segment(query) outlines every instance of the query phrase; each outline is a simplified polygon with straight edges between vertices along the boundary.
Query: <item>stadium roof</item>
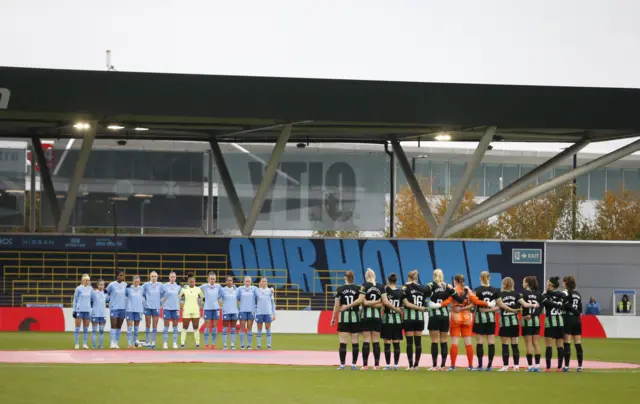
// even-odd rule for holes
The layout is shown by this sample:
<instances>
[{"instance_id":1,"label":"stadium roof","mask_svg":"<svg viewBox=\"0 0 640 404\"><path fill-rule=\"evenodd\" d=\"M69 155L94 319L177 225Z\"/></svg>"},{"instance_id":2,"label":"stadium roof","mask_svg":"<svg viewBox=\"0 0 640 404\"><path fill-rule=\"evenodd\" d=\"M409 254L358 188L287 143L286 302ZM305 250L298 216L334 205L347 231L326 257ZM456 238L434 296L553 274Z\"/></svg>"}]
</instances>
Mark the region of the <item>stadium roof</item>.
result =
<instances>
[{"instance_id":1,"label":"stadium roof","mask_svg":"<svg viewBox=\"0 0 640 404\"><path fill-rule=\"evenodd\" d=\"M640 133L640 89L524 86L506 85L392 82L347 80L196 75L39 69L0 67L0 136L56 138L82 137L72 126L76 121L89 120L101 123L95 139L165 139L207 141L213 139L223 142L275 142L284 124L295 123L289 142L367 142L380 143L390 140L432 140L436 134L447 132L456 141L479 141L488 126L497 126L496 140L574 142L586 137L593 141L631 137ZM124 126L123 130L108 130L109 123Z\"/></svg>"}]
</instances>

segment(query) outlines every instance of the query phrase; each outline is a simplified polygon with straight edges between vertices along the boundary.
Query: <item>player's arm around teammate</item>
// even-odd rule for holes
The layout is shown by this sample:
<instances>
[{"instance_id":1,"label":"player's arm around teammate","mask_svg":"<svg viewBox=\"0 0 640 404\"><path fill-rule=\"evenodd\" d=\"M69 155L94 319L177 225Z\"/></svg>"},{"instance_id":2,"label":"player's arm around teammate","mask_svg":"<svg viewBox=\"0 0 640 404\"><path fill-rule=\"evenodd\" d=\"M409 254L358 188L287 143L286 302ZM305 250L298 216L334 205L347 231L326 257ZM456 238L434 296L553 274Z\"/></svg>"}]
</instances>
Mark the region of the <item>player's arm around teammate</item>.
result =
<instances>
[{"instance_id":1,"label":"player's arm around teammate","mask_svg":"<svg viewBox=\"0 0 640 404\"><path fill-rule=\"evenodd\" d=\"M208 276L208 283L201 286L205 297L204 300L204 338L205 348L216 349L217 327L219 318L221 295L221 288L219 284L216 284L216 275L214 272L210 272ZM209 345L209 335L211 335L211 345Z\"/></svg>"},{"instance_id":2,"label":"player's arm around teammate","mask_svg":"<svg viewBox=\"0 0 640 404\"><path fill-rule=\"evenodd\" d=\"M160 316L161 300L161 294L162 284L156 280L158 280L158 273L154 271L150 273L149 282L145 283L143 286L145 301L145 318L146 338L150 348L156 348L157 329Z\"/></svg>"},{"instance_id":3,"label":"player's arm around teammate","mask_svg":"<svg viewBox=\"0 0 640 404\"><path fill-rule=\"evenodd\" d=\"M381 335L384 340L384 353L387 366L383 370L391 370L391 345L393 345L394 355L394 364L393 369L397 371L401 352L400 343L402 340L402 318L403 314L402 303L404 296L402 290L397 287L397 275L393 272L388 278L388 283L382 296L382 301L385 307L384 312L384 321Z\"/></svg>"},{"instance_id":4,"label":"player's arm around teammate","mask_svg":"<svg viewBox=\"0 0 640 404\"><path fill-rule=\"evenodd\" d=\"M541 310L540 305L544 303L545 298L540 292L537 278L534 276L528 276L523 279L522 285L525 290L523 297L520 301L521 305L527 309L523 310L522 325L522 335L525 340L526 346L526 355L528 366L527 372L540 372L539 366L541 357L540 342L540 321L539 317ZM539 307L531 307L531 303L537 303ZM532 359L535 351L535 366ZM528 302L529 307L525 306Z\"/></svg>"},{"instance_id":5,"label":"player's arm around teammate","mask_svg":"<svg viewBox=\"0 0 640 404\"><path fill-rule=\"evenodd\" d=\"M545 321L545 333L544 331L546 349L545 353L546 367L546 372L551 372L551 363L553 351L553 347L555 344L558 358L557 371L561 373L564 360L564 335L563 304L565 295L559 291L560 281L560 277L551 277L547 282L547 291L544 293L547 298L545 305L546 316Z\"/></svg>"},{"instance_id":6,"label":"player's arm around teammate","mask_svg":"<svg viewBox=\"0 0 640 404\"><path fill-rule=\"evenodd\" d=\"M252 346L252 329L255 316L255 286L251 285L252 281L251 276L246 276L243 282L244 282L243 286L238 289L240 336L240 349L243 350Z\"/></svg>"},{"instance_id":7,"label":"player's arm around teammate","mask_svg":"<svg viewBox=\"0 0 640 404\"><path fill-rule=\"evenodd\" d=\"M161 297L163 304L163 318L164 322L163 333L163 348L168 350L168 338L169 328L171 325L173 332L173 349L178 349L178 327L180 315L180 301L179 294L181 289L180 285L176 282L176 273L172 271L169 275L169 282L162 285L162 289Z\"/></svg>"},{"instance_id":8,"label":"player's arm around teammate","mask_svg":"<svg viewBox=\"0 0 640 404\"><path fill-rule=\"evenodd\" d=\"M271 322L276 320L275 307L274 289L267 286L268 282L266 277L262 277L259 284L259 287L255 289L256 308L257 340L257 349L261 349L262 343L262 331L264 326L266 330L267 349L271 349L272 343Z\"/></svg>"},{"instance_id":9,"label":"player's arm around teammate","mask_svg":"<svg viewBox=\"0 0 640 404\"><path fill-rule=\"evenodd\" d=\"M73 310L75 314L75 326L74 335L75 349L79 349L79 337L80 327L82 324L83 334L83 348L88 350L88 330L90 321L91 307L91 298L93 289L90 284L90 278L88 274L82 274L81 284L75 289L73 301Z\"/></svg>"},{"instance_id":10,"label":"player's arm around teammate","mask_svg":"<svg viewBox=\"0 0 640 404\"><path fill-rule=\"evenodd\" d=\"M143 289L140 285L140 277L137 275L133 277L133 283L130 287L126 289L127 303L126 320L127 318L127 332L128 348L135 348L138 335L140 321L144 311L144 293Z\"/></svg>"},{"instance_id":11,"label":"player's arm around teammate","mask_svg":"<svg viewBox=\"0 0 640 404\"><path fill-rule=\"evenodd\" d=\"M582 299L580 293L575 289L577 288L575 277L571 276L567 276L563 278L563 284L565 289L564 310L565 308L564 323L564 351L565 363L563 371L567 372L570 370L571 350L571 341L574 344L578 362L577 372L582 372L583 358L584 354L581 341L582 329L581 319L582 311Z\"/></svg>"},{"instance_id":12,"label":"player's arm around teammate","mask_svg":"<svg viewBox=\"0 0 640 404\"><path fill-rule=\"evenodd\" d=\"M355 303L359 296L359 292L360 288L353 283L355 278L354 272L350 270L345 273L345 284L337 288L335 298L335 302L331 322L332 328L336 323L336 317L339 312L338 329L340 345L339 349L340 365L339 370L343 370L345 367L347 343L350 339L352 348L352 364L351 369L355 371L359 352L358 338L360 330L358 307Z\"/></svg>"},{"instance_id":13,"label":"player's arm around teammate","mask_svg":"<svg viewBox=\"0 0 640 404\"><path fill-rule=\"evenodd\" d=\"M362 370L368 370L368 358L373 345L374 363L376 371L379 367L380 353L379 339L382 326L382 313L381 311L383 306L381 298L384 288L382 285L376 284L376 277L373 270L367 269L365 276L365 282L360 289L360 295L355 303L363 306L361 322L361 332L363 337L362 352L363 365Z\"/></svg>"},{"instance_id":14,"label":"player's arm around teammate","mask_svg":"<svg viewBox=\"0 0 640 404\"><path fill-rule=\"evenodd\" d=\"M236 287L233 283L233 276L229 275L226 278L226 286L222 290L222 303L223 325L222 333L223 349L226 350L228 345L227 344L228 336L230 336L231 342L230 346L231 350L235 350L236 330L236 326L238 319L239 308L238 307L238 291Z\"/></svg>"},{"instance_id":15,"label":"player's arm around teammate","mask_svg":"<svg viewBox=\"0 0 640 404\"><path fill-rule=\"evenodd\" d=\"M127 302L126 293L127 284L124 281L125 275L123 270L116 270L116 280L107 286L107 290L109 297L110 323L111 323L110 338L110 347L113 349L119 349L119 343L122 326L126 316L126 306Z\"/></svg>"},{"instance_id":16,"label":"player's arm around teammate","mask_svg":"<svg viewBox=\"0 0 640 404\"><path fill-rule=\"evenodd\" d=\"M103 349L104 330L106 322L106 308L107 296L104 290L105 287L103 279L99 279L96 284L97 288L92 291L91 300L91 306L92 310L91 312L92 334L92 348L96 348ZM96 345L96 337L99 330L99 337Z\"/></svg>"}]
</instances>

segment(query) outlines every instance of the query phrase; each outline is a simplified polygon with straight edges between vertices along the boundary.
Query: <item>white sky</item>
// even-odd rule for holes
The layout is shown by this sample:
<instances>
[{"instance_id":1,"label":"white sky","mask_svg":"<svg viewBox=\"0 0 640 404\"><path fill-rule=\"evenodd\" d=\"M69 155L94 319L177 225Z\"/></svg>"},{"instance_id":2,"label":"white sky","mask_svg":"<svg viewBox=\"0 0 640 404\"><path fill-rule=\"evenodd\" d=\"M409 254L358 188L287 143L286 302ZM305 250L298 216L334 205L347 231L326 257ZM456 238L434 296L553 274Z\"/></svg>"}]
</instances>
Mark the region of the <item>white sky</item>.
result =
<instances>
[{"instance_id":1,"label":"white sky","mask_svg":"<svg viewBox=\"0 0 640 404\"><path fill-rule=\"evenodd\" d=\"M538 0L530 2L509 0L320 0L247 0L243 1L195 0L112 0L100 3L86 0L0 0L0 65L100 70L105 68L105 49L113 50L113 63L118 70L156 72L362 79L409 81L587 86L640 88L640 0ZM565 144L525 145L502 143L495 148L558 150ZM626 144L629 140L589 146L585 151L606 152Z\"/></svg>"}]
</instances>

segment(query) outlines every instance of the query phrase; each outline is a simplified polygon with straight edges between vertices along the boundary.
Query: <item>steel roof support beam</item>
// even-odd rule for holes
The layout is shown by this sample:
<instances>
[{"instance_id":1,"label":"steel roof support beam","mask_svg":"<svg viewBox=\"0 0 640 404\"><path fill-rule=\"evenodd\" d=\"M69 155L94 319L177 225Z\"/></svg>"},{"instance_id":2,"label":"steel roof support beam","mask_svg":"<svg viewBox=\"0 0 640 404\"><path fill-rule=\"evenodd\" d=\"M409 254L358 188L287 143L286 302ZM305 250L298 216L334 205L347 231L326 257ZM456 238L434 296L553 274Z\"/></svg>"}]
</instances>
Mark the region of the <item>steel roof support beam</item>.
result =
<instances>
[{"instance_id":1,"label":"steel roof support beam","mask_svg":"<svg viewBox=\"0 0 640 404\"><path fill-rule=\"evenodd\" d=\"M630 144L598 158L550 180L543 184L528 190L517 195L512 198L483 211L459 221L446 230L444 236L446 237L498 214L510 208L551 190L580 176L612 163L633 153L640 150L640 139Z\"/></svg>"},{"instance_id":2,"label":"steel roof support beam","mask_svg":"<svg viewBox=\"0 0 640 404\"><path fill-rule=\"evenodd\" d=\"M248 215L242 231L243 235L248 236L253 232L260 212L263 206L264 202L275 175L283 153L292 131L293 124L286 124L283 128L279 136L273 149L271 157L266 167L261 183L256 192L251 209Z\"/></svg>"},{"instance_id":3,"label":"steel roof support beam","mask_svg":"<svg viewBox=\"0 0 640 404\"><path fill-rule=\"evenodd\" d=\"M563 150L562 152L548 160L489 198L472 209L459 219L459 221L499 204L503 200L513 197L526 187L532 183L540 176L552 171L556 167L572 156L576 154L586 147L591 141L584 139Z\"/></svg>"},{"instance_id":4,"label":"steel roof support beam","mask_svg":"<svg viewBox=\"0 0 640 404\"><path fill-rule=\"evenodd\" d=\"M395 155L404 174L417 202L422 214L424 217L433 235L438 227L437 219L432 211L424 194L419 184L403 149L398 140L393 140L391 143ZM396 195L391 195L392 200Z\"/></svg>"},{"instance_id":5,"label":"steel roof support beam","mask_svg":"<svg viewBox=\"0 0 640 404\"><path fill-rule=\"evenodd\" d=\"M211 140L210 143L214 160L218 170L222 184L228 197L235 216L238 227L242 232L245 226L246 218L234 184L222 153L221 149L217 140ZM210 201L209 206L213 206L212 201ZM214 213L210 210L210 217Z\"/></svg>"},{"instance_id":6,"label":"steel roof support beam","mask_svg":"<svg viewBox=\"0 0 640 404\"><path fill-rule=\"evenodd\" d=\"M90 122L89 128L85 131L80 151L67 193L62 211L58 223L57 231L62 234L67 230L70 217L75 206L78 189L84 175L85 170L96 134L97 130L97 122Z\"/></svg>"},{"instance_id":7,"label":"steel roof support beam","mask_svg":"<svg viewBox=\"0 0 640 404\"><path fill-rule=\"evenodd\" d=\"M32 145L40 172L40 179L42 187L50 205L52 213L55 223L59 223L60 219L60 209L53 184L51 175L44 152L40 138L34 135L31 139ZM35 164L32 157L31 171L35 170Z\"/></svg>"},{"instance_id":8,"label":"steel roof support beam","mask_svg":"<svg viewBox=\"0 0 640 404\"><path fill-rule=\"evenodd\" d=\"M441 238L449 225L461 202L463 200L464 194L476 170L479 166L496 132L497 128L498 127L492 126L487 128L476 149L470 157L462 178L460 182L453 192L452 198L449 204L442 220L439 225L435 234L435 238Z\"/></svg>"}]
</instances>

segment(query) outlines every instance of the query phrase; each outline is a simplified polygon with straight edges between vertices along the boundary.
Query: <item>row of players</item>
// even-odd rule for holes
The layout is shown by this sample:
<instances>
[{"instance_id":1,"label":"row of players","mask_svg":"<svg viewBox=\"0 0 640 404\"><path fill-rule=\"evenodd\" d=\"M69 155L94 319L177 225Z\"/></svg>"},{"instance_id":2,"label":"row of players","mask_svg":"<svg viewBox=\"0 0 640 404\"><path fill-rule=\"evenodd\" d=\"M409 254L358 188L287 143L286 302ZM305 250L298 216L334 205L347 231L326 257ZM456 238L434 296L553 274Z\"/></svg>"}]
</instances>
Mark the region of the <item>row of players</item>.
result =
<instances>
[{"instance_id":1,"label":"row of players","mask_svg":"<svg viewBox=\"0 0 640 404\"><path fill-rule=\"evenodd\" d=\"M88 349L89 324L92 324L92 348L102 348L106 321L106 304L109 303L110 325L110 348L118 349L123 321L127 319L127 339L129 349L136 346L140 321L145 316L146 340L151 348L155 348L157 329L161 308L164 322L163 335L163 347L168 350L168 335L170 326L173 332L173 348L177 349L180 309L183 317L181 344L183 349L190 324L194 335L196 347L200 346L199 322L201 309L203 308L205 348L216 349L217 325L221 310L223 323L222 336L223 349L227 349L228 337L230 333L230 347L234 351L236 338L236 323L240 321L240 347L251 349L254 319L257 324L257 348L261 350L263 325L266 330L267 348L271 348L271 322L275 320L275 310L274 289L268 287L266 278L262 276L258 287L253 286L250 276L244 279L244 285L238 288L234 285L232 276L227 277L225 286L216 283L216 273L209 273L208 283L197 287L193 276L188 277L188 284L183 287L176 282L176 274L171 272L167 283L160 283L156 272L150 273L150 281L141 285L140 276L134 276L132 285L127 285L124 272L118 269L115 280L105 287L103 279L98 280L95 290L91 285L90 277L86 274L82 276L82 284L75 289L73 301L75 324L74 340L75 348L79 350L79 337L81 324L83 331L83 348Z\"/></svg>"},{"instance_id":2,"label":"row of players","mask_svg":"<svg viewBox=\"0 0 640 404\"><path fill-rule=\"evenodd\" d=\"M338 316L340 370L345 369L347 342L352 342L352 370L355 370L360 350L358 337L362 336L363 370L367 370L370 352L372 348L375 369L379 369L380 355L380 338L384 341L385 370L397 370L400 356L400 343L405 335L409 370L418 370L422 349L422 333L425 327L425 313L428 313L428 328L431 339L432 371L444 370L448 353L451 358L450 372L456 369L459 337L463 339L470 370L491 370L495 352L496 312L500 311L499 324L499 335L502 345L503 367L498 371L509 371L509 348L513 359L513 370L519 371L520 355L518 343L520 331L526 342L526 356L529 372L540 372L541 349L540 344L540 330L544 325L546 371L550 373L554 346L557 351L557 371L568 372L571 355L571 341L575 346L578 362L577 371L582 371L583 355L581 340L582 329L581 324L582 300L573 276L564 277L564 290L560 290L560 277L553 277L548 280L546 290L541 290L536 276L526 276L523 281L524 293L516 292L513 278L503 278L501 290L490 287L490 272L482 272L480 278L481 286L472 291L464 285L464 275L455 275L453 286L445 283L442 270L436 269L433 273L433 281L425 285L418 284L418 271L408 273L408 282L401 287L397 286L398 278L394 273L389 276L387 285L376 283L375 272L369 269L365 275L365 283L360 286L354 284L353 271L346 271L345 284L337 289L332 319L333 326ZM471 338L475 332L478 368L472 368L474 353ZM488 344L488 363L484 369L484 341ZM540 317L544 308L546 317L542 325ZM523 316L520 324L518 315L521 311ZM394 357L393 366L391 360L392 346ZM442 360L438 366L439 350ZM450 350L447 341L450 334Z\"/></svg>"}]
</instances>

